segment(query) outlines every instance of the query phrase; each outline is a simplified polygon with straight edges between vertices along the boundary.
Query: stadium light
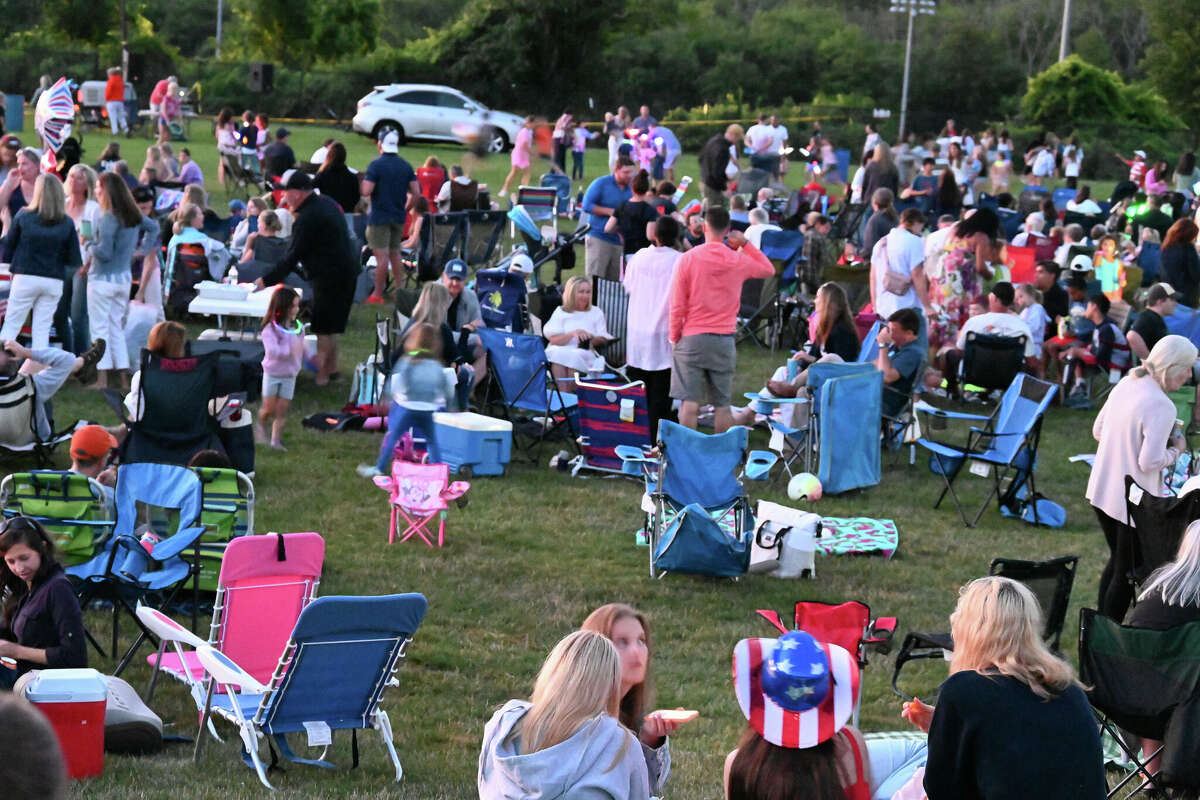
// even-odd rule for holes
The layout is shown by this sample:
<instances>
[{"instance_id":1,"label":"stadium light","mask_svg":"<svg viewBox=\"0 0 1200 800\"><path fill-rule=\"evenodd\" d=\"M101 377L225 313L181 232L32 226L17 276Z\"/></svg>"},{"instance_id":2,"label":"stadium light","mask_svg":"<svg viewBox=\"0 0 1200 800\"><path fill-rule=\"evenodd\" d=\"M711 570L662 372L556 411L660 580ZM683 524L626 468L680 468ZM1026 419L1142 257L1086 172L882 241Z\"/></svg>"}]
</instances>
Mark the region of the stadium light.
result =
<instances>
[{"instance_id":1,"label":"stadium light","mask_svg":"<svg viewBox=\"0 0 1200 800\"><path fill-rule=\"evenodd\" d=\"M913 38L914 21L917 15L933 15L936 11L936 0L891 0L890 11L894 13L904 13L908 15L907 38L902 90L899 129L899 136L902 141L906 133L907 109L910 75L911 54Z\"/></svg>"}]
</instances>

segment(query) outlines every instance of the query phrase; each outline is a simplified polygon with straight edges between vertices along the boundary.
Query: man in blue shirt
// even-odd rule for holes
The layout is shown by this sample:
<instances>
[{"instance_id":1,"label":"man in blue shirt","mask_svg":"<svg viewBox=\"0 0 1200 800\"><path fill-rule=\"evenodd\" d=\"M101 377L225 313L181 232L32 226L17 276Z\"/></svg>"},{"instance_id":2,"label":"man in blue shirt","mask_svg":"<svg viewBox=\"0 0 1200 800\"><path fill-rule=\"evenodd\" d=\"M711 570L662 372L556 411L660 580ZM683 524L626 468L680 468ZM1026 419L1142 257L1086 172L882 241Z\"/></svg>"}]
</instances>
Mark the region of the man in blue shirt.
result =
<instances>
[{"instance_id":1,"label":"man in blue shirt","mask_svg":"<svg viewBox=\"0 0 1200 800\"><path fill-rule=\"evenodd\" d=\"M403 267L401 259L401 244L404 239L404 225L407 213L420 195L420 188L413 169L409 163L398 155L399 135L395 130L386 130L378 141L380 156L369 164L361 188L361 195L370 199L370 209L366 234L367 243L374 253L376 264L374 279L374 290L365 302L376 304L384 304L384 288L390 263L394 281L399 285L403 282Z\"/></svg>"},{"instance_id":2,"label":"man in blue shirt","mask_svg":"<svg viewBox=\"0 0 1200 800\"><path fill-rule=\"evenodd\" d=\"M632 196L630 184L636 171L634 163L627 157L622 156L617 159L611 175L598 178L591 183L583 197L582 210L588 215L587 222L590 226L585 242L585 272L588 277L596 276L615 281L620 279L622 244L617 233L605 233L605 225L617 207Z\"/></svg>"},{"instance_id":3,"label":"man in blue shirt","mask_svg":"<svg viewBox=\"0 0 1200 800\"><path fill-rule=\"evenodd\" d=\"M925 356L917 340L921 322L917 311L911 308L901 308L889 316L887 326L880 329L877 339L879 351L874 364L883 374L884 389L882 407L882 415L893 418L903 410L913 392L914 384Z\"/></svg>"}]
</instances>

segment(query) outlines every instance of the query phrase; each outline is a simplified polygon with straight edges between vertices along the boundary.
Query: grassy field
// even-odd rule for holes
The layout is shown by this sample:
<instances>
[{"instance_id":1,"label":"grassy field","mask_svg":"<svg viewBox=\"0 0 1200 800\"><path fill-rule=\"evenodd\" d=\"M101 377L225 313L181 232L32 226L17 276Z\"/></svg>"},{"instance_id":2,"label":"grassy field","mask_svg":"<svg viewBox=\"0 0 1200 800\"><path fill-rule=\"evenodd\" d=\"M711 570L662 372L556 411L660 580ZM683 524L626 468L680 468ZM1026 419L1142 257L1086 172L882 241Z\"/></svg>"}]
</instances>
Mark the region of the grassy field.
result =
<instances>
[{"instance_id":1,"label":"grassy field","mask_svg":"<svg viewBox=\"0 0 1200 800\"><path fill-rule=\"evenodd\" d=\"M362 768L333 772L297 767L271 777L283 796L472 798L482 727L496 707L509 698L527 696L543 656L596 606L613 601L630 602L650 615L657 706L696 708L702 715L672 741L674 769L665 796L695 800L721 797L721 762L744 728L730 685L730 654L738 638L772 634L754 609L788 610L797 599L864 600L878 614L900 617L900 630L944 630L961 584L986 572L993 557L1046 558L1074 552L1082 558L1063 646L1074 653L1074 624L1080 604L1093 605L1106 547L1083 497L1087 468L1066 462L1067 455L1092 451L1091 414L1054 409L1046 423L1038 475L1039 490L1068 508L1068 527L1058 530L1037 529L1000 517L993 505L976 529L966 529L952 508L930 510L940 485L921 460L910 468L904 455L888 454L882 485L813 504L823 515L891 518L899 524L900 546L894 557L820 558L816 580L795 583L754 576L736 582L682 576L648 579L646 550L635 546L641 487L627 480L575 478L547 470L548 447L539 465L514 465L505 477L475 479L467 509L450 511L446 548L386 544L388 510L385 494L354 474L355 464L374 458L380 438L366 433L322 434L300 428L301 416L345 404L348 383L319 388L302 375L285 439L291 452L258 451L256 524L258 531L319 531L329 544L321 594L376 594L417 590L429 597L429 611L400 674L401 686L385 698L406 772L403 784L391 784L386 754L373 734L362 736ZM228 740L207 745L200 765L191 764L191 746L174 745L155 758L109 758L103 777L76 785L76 796L92 798L193 798L258 796L263 791ZM892 658L875 655L864 674L862 725L867 730L900 728L899 702L887 685ZM79 417L111 423L114 419L98 394L71 384L55 399L58 424ZM179 684L161 683L153 705L175 733L194 734L197 714ZM343 373L368 353L375 308L357 307L342 346ZM740 350L736 392L756 390L780 358L744 345ZM293 146L303 156L331 134L324 128L297 128ZM195 153L210 181L215 175L212 146L194 123ZM373 151L367 139L345 135L354 167L363 167ZM494 157L475 172L494 187L501 183L508 159ZM750 495L788 503L782 481L750 485ZM416 146L404 151L414 164L431 152L454 162L461 150ZM932 690L946 673L939 662L913 674ZM981 501L986 482L965 474L960 482L967 498ZM143 689L149 672L142 659L124 676ZM349 739L339 738L332 752L333 761L349 766ZM84 142L93 161L107 139L91 133ZM603 169L603 153L588 153L591 176ZM88 624L103 631L106 618L95 612ZM684 158L684 173L694 175L694 159ZM226 196L217 188L213 205Z\"/></svg>"}]
</instances>

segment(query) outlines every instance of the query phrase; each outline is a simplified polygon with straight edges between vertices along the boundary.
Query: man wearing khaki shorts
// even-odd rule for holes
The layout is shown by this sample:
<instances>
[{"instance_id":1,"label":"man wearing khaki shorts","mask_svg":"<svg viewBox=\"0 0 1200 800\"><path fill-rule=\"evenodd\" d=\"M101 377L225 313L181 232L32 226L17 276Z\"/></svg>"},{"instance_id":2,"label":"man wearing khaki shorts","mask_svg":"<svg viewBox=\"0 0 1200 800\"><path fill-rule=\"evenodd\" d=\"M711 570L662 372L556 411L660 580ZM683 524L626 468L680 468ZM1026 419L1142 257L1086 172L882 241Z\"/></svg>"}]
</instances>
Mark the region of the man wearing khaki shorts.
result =
<instances>
[{"instance_id":1,"label":"man wearing khaki shorts","mask_svg":"<svg viewBox=\"0 0 1200 800\"><path fill-rule=\"evenodd\" d=\"M420 195L420 188L411 165L398 155L399 134L391 129L382 132L378 142L380 156L370 163L361 186L362 195L370 199L371 204L366 235L368 245L373 251L376 261L373 292L367 299L367 303L384 303L384 290L390 263L394 281L398 285L403 282L403 268L401 254L406 216Z\"/></svg>"},{"instance_id":2,"label":"man wearing khaki shorts","mask_svg":"<svg viewBox=\"0 0 1200 800\"><path fill-rule=\"evenodd\" d=\"M671 290L669 317L669 338L673 346L671 396L681 401L679 424L696 429L700 403L706 399L714 406L714 431L721 434L732 425L730 404L736 360L734 336L742 284L746 279L765 278L775 274L771 262L738 231L730 232L729 212L721 207L710 207L705 214L705 242L680 257Z\"/></svg>"},{"instance_id":3,"label":"man wearing khaki shorts","mask_svg":"<svg viewBox=\"0 0 1200 800\"><path fill-rule=\"evenodd\" d=\"M606 233L605 225L618 207L632 196L630 184L637 168L628 157L621 156L617 159L611 174L597 178L589 186L584 196L581 208L586 215L590 228L585 240L585 272L588 277L598 276L613 281L620 280L621 260L623 251L620 237L615 233Z\"/></svg>"}]
</instances>

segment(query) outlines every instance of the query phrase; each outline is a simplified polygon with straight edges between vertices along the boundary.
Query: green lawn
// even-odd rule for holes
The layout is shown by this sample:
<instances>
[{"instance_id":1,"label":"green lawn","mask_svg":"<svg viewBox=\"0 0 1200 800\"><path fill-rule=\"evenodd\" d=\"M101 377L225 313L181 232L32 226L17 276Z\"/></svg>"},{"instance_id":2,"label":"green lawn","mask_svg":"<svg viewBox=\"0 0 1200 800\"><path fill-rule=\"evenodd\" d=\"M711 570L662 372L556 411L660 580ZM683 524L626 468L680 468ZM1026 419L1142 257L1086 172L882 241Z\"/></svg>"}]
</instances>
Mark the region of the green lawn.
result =
<instances>
[{"instance_id":1,"label":"green lawn","mask_svg":"<svg viewBox=\"0 0 1200 800\"><path fill-rule=\"evenodd\" d=\"M370 733L361 737L362 768L332 772L297 767L271 777L285 796L460 798L475 796L474 779L483 725L497 706L512 697L527 696L543 656L593 608L610 601L632 602L651 617L658 706L696 708L702 716L675 737L668 798L719 798L722 760L744 727L730 684L730 658L737 639L772 633L753 611L769 607L785 613L797 599L864 600L879 614L899 616L901 630L945 630L960 585L986 571L993 556L1043 558L1072 553L1083 556L1063 643L1069 655L1075 650L1074 621L1080 604L1093 604L1106 548L1083 497L1087 469L1065 461L1069 454L1092 451L1091 414L1054 409L1047 420L1038 474L1039 490L1068 508L1069 525L1063 530L1034 529L987 511L978 529L965 529L952 507L930 510L940 484L922 462L908 467L906 455L888 454L881 486L817 502L813 508L826 515L892 518L900 526L900 547L894 557L820 558L816 580L792 583L757 576L734 581L677 576L649 580L646 549L634 546L641 486L627 480L575 478L546 470L549 448L538 466L514 465L504 478L476 478L465 510L451 509L446 548L386 544L388 509L385 494L354 474L355 464L374 458L380 439L371 433L319 434L299 427L303 415L344 405L348 382L321 389L303 375L285 437L290 453L260 450L256 482L258 532L319 530L329 545L321 594L371 594L418 591L429 597L429 611L400 674L401 686L385 697L405 771L403 784L391 784L385 750ZM177 745L152 758L109 758L104 776L78 785L76 795L90 798L259 796L262 792L253 771L241 765L233 740L207 744L200 766L191 764L191 747ZM874 656L864 675L862 725L867 731L902 727L899 702L888 686L892 657ZM196 715L190 699L178 684L161 683L153 705L175 733L194 734ZM114 418L98 394L71 384L55 400L58 423L81 417L111 423ZM375 308L357 307L342 347L343 373L368 353ZM780 358L746 345L741 348L736 391L756 390ZM296 128L294 148L306 155L328 134L325 128ZM196 123L196 154L210 180L215 173L209 141ZM750 485L750 495L788 503L782 481ZM368 140L346 135L353 166L362 167L372 152ZM495 186L502 181L508 159L492 158L476 174ZM404 151L414 163L431 151L453 162L461 150L416 146ZM946 671L940 661L913 674L933 689ZM985 481L964 474L960 482L967 498L982 499ZM149 672L141 659L125 676L143 689ZM349 765L348 737L336 740L332 760ZM106 139L88 134L88 159L94 160ZM588 154L592 174L603 168L602 152ZM107 617L94 613L88 623L102 632Z\"/></svg>"}]
</instances>

